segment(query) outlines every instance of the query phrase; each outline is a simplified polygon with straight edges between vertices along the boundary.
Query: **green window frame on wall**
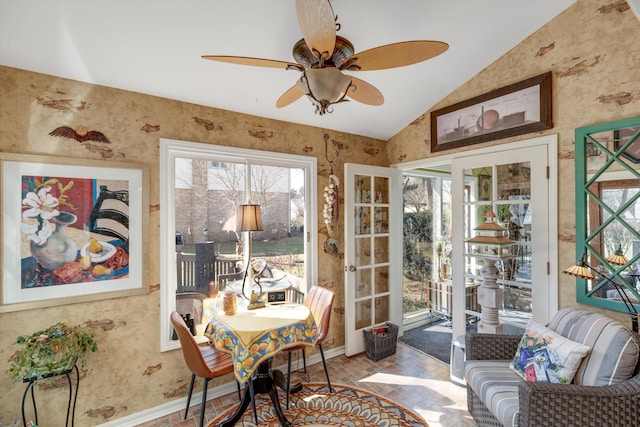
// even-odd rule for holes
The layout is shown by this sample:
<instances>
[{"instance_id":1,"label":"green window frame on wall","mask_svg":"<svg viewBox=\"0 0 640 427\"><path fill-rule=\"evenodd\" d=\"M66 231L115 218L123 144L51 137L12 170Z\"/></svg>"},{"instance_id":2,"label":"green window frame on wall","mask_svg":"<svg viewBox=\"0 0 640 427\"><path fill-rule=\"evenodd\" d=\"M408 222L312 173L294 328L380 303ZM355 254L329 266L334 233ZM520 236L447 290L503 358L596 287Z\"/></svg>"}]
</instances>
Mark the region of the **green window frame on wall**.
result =
<instances>
[{"instance_id":1,"label":"green window frame on wall","mask_svg":"<svg viewBox=\"0 0 640 427\"><path fill-rule=\"evenodd\" d=\"M621 312L629 312L616 293L608 293L611 279L623 285L631 301L640 301L640 179L640 116L616 121L577 128L575 135L576 258L585 257L585 261L610 279L592 280L578 278L576 284L576 302ZM621 265L607 263L607 258L621 249L628 261ZM603 188L616 189L606 197ZM640 311L640 304L634 303L636 309Z\"/></svg>"}]
</instances>

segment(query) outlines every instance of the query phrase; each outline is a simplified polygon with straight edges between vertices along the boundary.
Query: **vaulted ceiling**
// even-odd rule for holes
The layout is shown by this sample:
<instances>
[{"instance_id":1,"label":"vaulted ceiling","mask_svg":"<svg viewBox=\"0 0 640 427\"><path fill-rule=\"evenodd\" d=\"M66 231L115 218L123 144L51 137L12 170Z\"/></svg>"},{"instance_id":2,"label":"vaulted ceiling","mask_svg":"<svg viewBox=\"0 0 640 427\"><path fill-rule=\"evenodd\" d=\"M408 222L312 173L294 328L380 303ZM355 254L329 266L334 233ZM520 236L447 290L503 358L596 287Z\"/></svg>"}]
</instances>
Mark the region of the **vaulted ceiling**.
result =
<instances>
[{"instance_id":1,"label":"vaulted ceiling","mask_svg":"<svg viewBox=\"0 0 640 427\"><path fill-rule=\"evenodd\" d=\"M0 0L0 65L8 66L222 109L345 132L387 140L457 88L571 5L576 0L333 0L331 4L341 26L337 34L350 39L357 52L392 43L410 40L440 40L450 45L444 54L422 63L388 70L358 72L352 74L378 88L386 99L382 106L369 106L353 101L335 105L333 113L322 116L314 114L314 108L305 97L284 108L275 108L276 100L299 79L299 72L229 64L204 60L201 55L232 55L292 61L292 47L301 37L294 0L85 0Z\"/></svg>"}]
</instances>

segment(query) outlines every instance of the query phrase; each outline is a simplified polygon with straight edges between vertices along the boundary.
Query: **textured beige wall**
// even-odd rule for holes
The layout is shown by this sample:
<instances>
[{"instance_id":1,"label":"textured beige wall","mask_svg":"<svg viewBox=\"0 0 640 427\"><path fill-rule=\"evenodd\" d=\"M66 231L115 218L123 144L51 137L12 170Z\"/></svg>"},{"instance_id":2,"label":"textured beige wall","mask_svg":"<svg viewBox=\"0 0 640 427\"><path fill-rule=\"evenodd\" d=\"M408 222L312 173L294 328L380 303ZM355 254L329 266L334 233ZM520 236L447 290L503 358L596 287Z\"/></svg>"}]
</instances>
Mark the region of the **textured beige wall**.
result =
<instances>
[{"instance_id":1,"label":"textured beige wall","mask_svg":"<svg viewBox=\"0 0 640 427\"><path fill-rule=\"evenodd\" d=\"M149 228L147 280L151 291L148 295L98 301L0 314L0 422L6 422L19 415L23 385L11 383L6 373L11 355L18 349L12 343L18 335L33 332L61 320L75 325L89 320L95 322L100 350L88 356L89 369L81 380L76 422L78 426L95 425L157 406L186 394L189 378L180 351L159 353L160 268L157 256L159 252L159 138L168 138L318 157L318 193L319 243L323 242L325 230L322 223L323 187L328 183L329 165L325 158L325 132L339 153L336 163L336 175L343 176L343 162L350 161L380 166L386 165L384 141L240 114L8 68L0 66L0 151L16 153L36 153L68 158L102 160L107 166L122 162L144 163L150 170L149 195ZM327 348L342 345L344 341L344 316L342 255L326 255L319 247L319 279L330 283L337 296ZM42 426L63 426L66 390L37 391L37 400ZM112 144L80 143L71 139L49 136L49 132L60 126L82 126L104 133ZM223 381L234 381L230 376Z\"/></svg>"},{"instance_id":2,"label":"textured beige wall","mask_svg":"<svg viewBox=\"0 0 640 427\"><path fill-rule=\"evenodd\" d=\"M343 162L357 158L359 163L382 165L430 157L428 111L387 143L367 138L249 116L7 68L0 68L0 151L20 153L46 153L57 156L86 159L104 159L105 163L127 161L145 163L150 169L150 218L149 251L154 255L159 251L158 139L162 137L314 156L318 157L320 193L327 178L329 165L324 158L324 134L328 133L331 141L340 151L336 173L343 176ZM574 255L573 160L573 131L575 127L640 115L640 23L621 0L606 3L590 0L579 0L576 4L434 107L440 108L550 70L553 74L554 129L540 134L558 133L559 137L559 193L560 265L570 265ZM17 335L39 329L56 321L75 323L96 320L101 351L89 356L89 370L82 379L76 421L77 426L94 425L144 410L185 395L189 379L179 352L159 353L159 265L152 255L146 277L153 292L148 295L4 314L0 314L0 418L5 421L18 414L23 386L11 384L4 372L15 349L11 343ZM344 313L341 256L326 256L321 250L319 275L321 280L330 281L338 296L327 347L343 344ZM49 136L50 131L61 125L83 126L104 132L112 142L111 151L103 154L100 147ZM42 413L59 413L45 425L62 425L64 390L44 391L37 390L38 403ZM560 277L560 305L576 305L570 278ZM538 135L531 135L479 145L472 148L508 142ZM322 210L322 195L318 194L319 206ZM389 161L383 155L386 148Z\"/></svg>"},{"instance_id":3,"label":"textured beige wall","mask_svg":"<svg viewBox=\"0 0 640 427\"><path fill-rule=\"evenodd\" d=\"M574 128L640 115L640 23L624 0L614 0L609 3L593 0L579 0L575 4L432 108L439 109L507 85L550 71L553 76L553 128L547 131L475 145L457 151L470 150L548 134L558 134L559 236L559 267L575 263L574 135ZM430 157L430 125L428 111L388 141L387 151L391 164ZM559 282L559 306L576 306L574 279L560 273ZM608 315L615 317L627 324L629 320L627 315L606 311ZM439 153L449 154L452 150Z\"/></svg>"}]
</instances>

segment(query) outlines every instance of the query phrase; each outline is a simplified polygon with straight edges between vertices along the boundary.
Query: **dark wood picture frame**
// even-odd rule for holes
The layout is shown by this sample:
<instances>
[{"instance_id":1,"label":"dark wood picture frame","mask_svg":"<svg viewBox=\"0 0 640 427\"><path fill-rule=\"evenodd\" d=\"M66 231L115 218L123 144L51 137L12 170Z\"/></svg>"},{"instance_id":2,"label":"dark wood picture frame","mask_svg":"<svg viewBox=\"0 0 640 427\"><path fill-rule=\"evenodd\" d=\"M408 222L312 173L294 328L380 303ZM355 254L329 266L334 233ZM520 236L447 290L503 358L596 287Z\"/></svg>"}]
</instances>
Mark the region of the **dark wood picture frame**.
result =
<instances>
[{"instance_id":1,"label":"dark wood picture frame","mask_svg":"<svg viewBox=\"0 0 640 427\"><path fill-rule=\"evenodd\" d=\"M491 175L487 175L479 174L478 177L478 200L483 201L487 201L491 199Z\"/></svg>"},{"instance_id":2,"label":"dark wood picture frame","mask_svg":"<svg viewBox=\"0 0 640 427\"><path fill-rule=\"evenodd\" d=\"M639 131L640 131L640 126L636 127L633 127L614 130L614 148L616 152L627 143L629 139ZM635 163L640 163L640 136L631 143L631 145L621 154L626 158Z\"/></svg>"},{"instance_id":3,"label":"dark wood picture frame","mask_svg":"<svg viewBox=\"0 0 640 427\"><path fill-rule=\"evenodd\" d=\"M553 127L552 118L552 73L549 72L503 87L482 95L430 112L431 132L431 151L435 152L493 140L549 129Z\"/></svg>"}]
</instances>

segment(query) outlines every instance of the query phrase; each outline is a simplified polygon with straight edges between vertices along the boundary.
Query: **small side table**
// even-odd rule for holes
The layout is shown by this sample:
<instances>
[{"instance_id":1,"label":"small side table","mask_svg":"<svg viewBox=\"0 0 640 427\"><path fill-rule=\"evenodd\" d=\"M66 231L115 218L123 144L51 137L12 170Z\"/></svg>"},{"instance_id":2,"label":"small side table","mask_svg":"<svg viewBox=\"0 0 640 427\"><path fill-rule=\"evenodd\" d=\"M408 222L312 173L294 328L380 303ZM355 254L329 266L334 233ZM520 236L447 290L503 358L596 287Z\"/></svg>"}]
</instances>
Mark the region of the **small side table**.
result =
<instances>
[{"instance_id":1,"label":"small side table","mask_svg":"<svg viewBox=\"0 0 640 427\"><path fill-rule=\"evenodd\" d=\"M78 358L72 358L70 363L60 369L45 373L39 377L24 377L22 382L27 383L22 400L22 417L23 425L26 426L25 407L25 402L28 391L31 390L31 398L34 410L36 426L38 423L38 416L34 393L34 385L38 380L51 378L62 375L66 376L69 386L69 398L67 408L66 422L65 426L69 427L69 417L71 413L71 426L74 427L75 416L75 412L79 383L79 371L76 362ZM75 370L76 378L75 395L73 392L73 385L70 373ZM72 400L73 402L73 410L72 407Z\"/></svg>"}]
</instances>

